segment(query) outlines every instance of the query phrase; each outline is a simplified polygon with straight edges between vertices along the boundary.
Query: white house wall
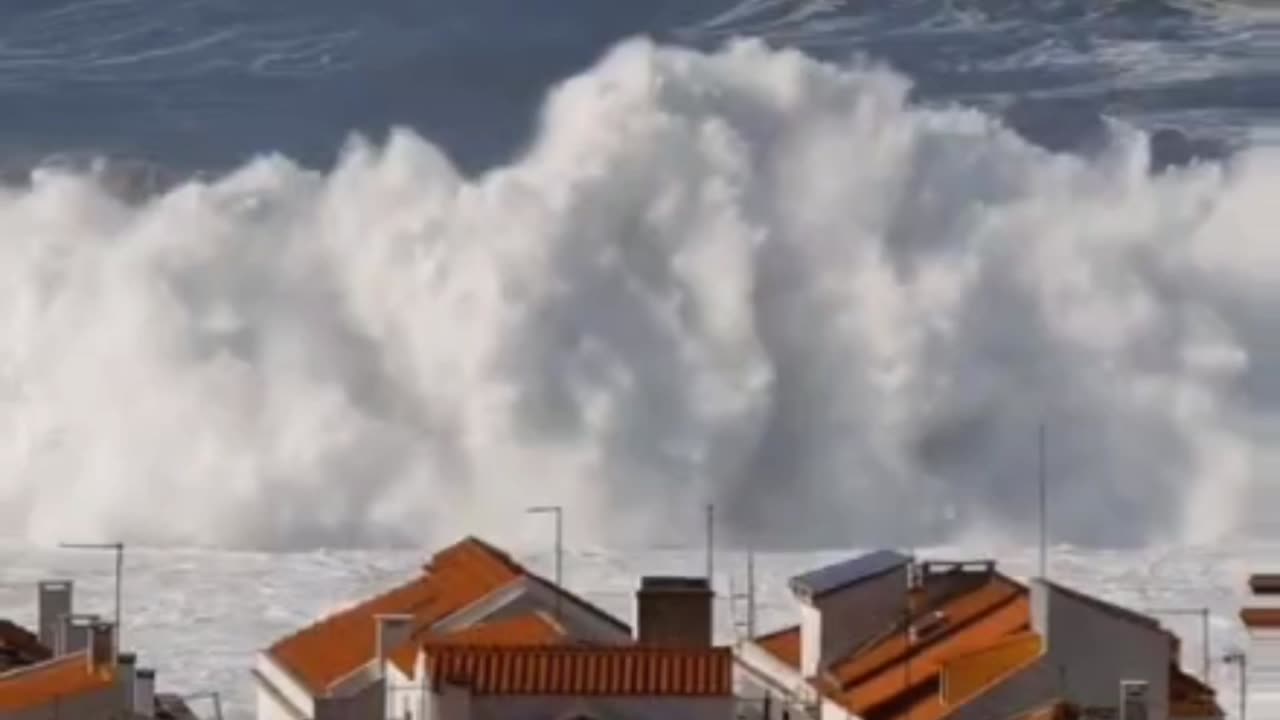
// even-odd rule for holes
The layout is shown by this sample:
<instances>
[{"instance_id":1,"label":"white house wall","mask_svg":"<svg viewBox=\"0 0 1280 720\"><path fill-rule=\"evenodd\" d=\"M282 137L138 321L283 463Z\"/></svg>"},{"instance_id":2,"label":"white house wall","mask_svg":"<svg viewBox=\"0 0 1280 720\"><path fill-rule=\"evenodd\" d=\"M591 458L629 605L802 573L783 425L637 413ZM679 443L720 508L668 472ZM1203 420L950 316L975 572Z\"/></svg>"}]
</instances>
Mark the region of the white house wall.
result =
<instances>
[{"instance_id":1,"label":"white house wall","mask_svg":"<svg viewBox=\"0 0 1280 720\"><path fill-rule=\"evenodd\" d=\"M793 667L779 660L765 649L752 642L744 642L735 648L734 683L736 695L747 701L746 708L763 708L763 699L767 694L770 698L770 720L781 720L785 709L788 718L797 720L807 714L806 704L812 706L816 701L816 692ZM763 718L763 712L753 712L750 717Z\"/></svg>"},{"instance_id":2,"label":"white house wall","mask_svg":"<svg viewBox=\"0 0 1280 720\"><path fill-rule=\"evenodd\" d=\"M1139 624L1033 580L1032 612L1037 628L1045 636L1047 669L1061 691L1058 695L1086 707L1119 707L1121 680L1141 680L1147 682L1152 720L1167 720L1169 711L1169 671L1172 660L1172 643L1163 630ZM1047 618L1047 629L1040 629Z\"/></svg>"},{"instance_id":3,"label":"white house wall","mask_svg":"<svg viewBox=\"0 0 1280 720\"><path fill-rule=\"evenodd\" d=\"M254 667L255 693L257 697L257 720L308 720L314 717L315 710L312 696L286 671L280 667L268 653L259 653Z\"/></svg>"},{"instance_id":4,"label":"white house wall","mask_svg":"<svg viewBox=\"0 0 1280 720\"><path fill-rule=\"evenodd\" d=\"M801 639L802 671L809 676L816 675L817 662L824 666L834 658L843 656L861 646L903 615L908 576L907 565L819 597L812 604L801 601Z\"/></svg>"}]
</instances>

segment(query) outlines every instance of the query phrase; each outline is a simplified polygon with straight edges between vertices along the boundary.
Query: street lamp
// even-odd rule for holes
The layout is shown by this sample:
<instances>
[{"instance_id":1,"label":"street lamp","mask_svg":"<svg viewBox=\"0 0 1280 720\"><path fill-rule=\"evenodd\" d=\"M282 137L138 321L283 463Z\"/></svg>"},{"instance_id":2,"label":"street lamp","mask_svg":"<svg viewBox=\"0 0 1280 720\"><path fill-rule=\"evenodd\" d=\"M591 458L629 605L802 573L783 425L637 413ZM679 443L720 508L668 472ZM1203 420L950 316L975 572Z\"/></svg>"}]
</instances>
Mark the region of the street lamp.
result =
<instances>
[{"instance_id":1,"label":"street lamp","mask_svg":"<svg viewBox=\"0 0 1280 720\"><path fill-rule=\"evenodd\" d=\"M1246 720L1247 700L1247 655L1242 651L1237 650L1229 653L1223 657L1223 662L1227 664L1234 664L1239 666L1239 677L1240 689L1239 687L1240 720Z\"/></svg>"},{"instance_id":2,"label":"street lamp","mask_svg":"<svg viewBox=\"0 0 1280 720\"><path fill-rule=\"evenodd\" d=\"M1178 608L1152 609L1147 612L1153 614L1190 616L1197 616L1201 617L1202 645L1203 680L1210 684L1211 664L1210 633L1210 610L1207 606L1197 608Z\"/></svg>"},{"instance_id":3,"label":"street lamp","mask_svg":"<svg viewBox=\"0 0 1280 720\"><path fill-rule=\"evenodd\" d=\"M118 656L122 646L122 639L123 629L121 621L122 597L122 583L123 561L125 546L124 542L115 542L111 543L61 543L60 547L68 549L95 550L109 550L115 552L115 649Z\"/></svg>"},{"instance_id":4,"label":"street lamp","mask_svg":"<svg viewBox=\"0 0 1280 720\"><path fill-rule=\"evenodd\" d=\"M555 524L555 553L554 568L556 589L555 598L555 614L558 622L561 618L561 596L563 592L562 579L562 526L563 510L560 505L554 506L535 506L527 509L528 514L553 514Z\"/></svg>"}]
</instances>

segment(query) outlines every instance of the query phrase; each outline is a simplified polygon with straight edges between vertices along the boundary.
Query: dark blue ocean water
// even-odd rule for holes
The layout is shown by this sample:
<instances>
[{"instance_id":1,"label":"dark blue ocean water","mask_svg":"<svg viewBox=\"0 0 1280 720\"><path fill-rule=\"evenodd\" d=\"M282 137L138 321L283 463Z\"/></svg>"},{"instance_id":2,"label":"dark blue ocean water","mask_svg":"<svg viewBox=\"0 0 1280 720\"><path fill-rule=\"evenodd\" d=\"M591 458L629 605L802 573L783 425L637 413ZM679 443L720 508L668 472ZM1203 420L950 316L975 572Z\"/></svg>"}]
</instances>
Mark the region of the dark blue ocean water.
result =
<instances>
[{"instance_id":1,"label":"dark blue ocean water","mask_svg":"<svg viewBox=\"0 0 1280 720\"><path fill-rule=\"evenodd\" d=\"M478 171L508 159L527 138L541 100L551 85L584 69L620 39L643 34L665 43L713 48L736 36L755 36L841 63L869 57L910 74L923 101L955 100L992 109L1037 142L1056 149L1086 146L1096 139L1104 116L1124 118L1147 128L1173 130L1158 138L1170 155L1219 152L1251 141L1280 120L1280 5L1213 2L1178 4L1157 0L896 0L892 3L848 0L215 0L11 0L0 5L0 157L9 171L57 157L75 159L103 155L175 173L226 169L258 153L280 152L308 164L327 164L351 132L380 137L390 126L408 125L443 147L467 170Z\"/></svg>"}]
</instances>

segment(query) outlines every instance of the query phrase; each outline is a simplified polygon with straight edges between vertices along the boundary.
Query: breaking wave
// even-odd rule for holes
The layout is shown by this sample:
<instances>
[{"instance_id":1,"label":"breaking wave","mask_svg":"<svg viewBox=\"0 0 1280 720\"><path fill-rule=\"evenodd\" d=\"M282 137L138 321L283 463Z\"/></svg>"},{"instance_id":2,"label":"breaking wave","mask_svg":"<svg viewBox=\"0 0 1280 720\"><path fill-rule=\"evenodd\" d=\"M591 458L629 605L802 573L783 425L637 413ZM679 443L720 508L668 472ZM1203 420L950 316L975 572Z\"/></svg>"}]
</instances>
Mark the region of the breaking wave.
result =
<instances>
[{"instance_id":1,"label":"breaking wave","mask_svg":"<svg viewBox=\"0 0 1280 720\"><path fill-rule=\"evenodd\" d=\"M427 542L461 530L509 534L529 504L563 503L571 536L607 540L694 535L702 503L715 502L728 532L759 543L926 542L969 531L1022 534L1035 525L1037 425L1046 422L1053 536L1062 541L1119 544L1254 532L1276 487L1280 408L1280 247L1275 242L1280 155L1264 148L1152 175L1147 137L1117 125L1103 148L1089 157L1047 153L977 110L913 106L906 78L873 66L844 68L743 41L709 55L632 40L550 94L527 152L480 177L468 178L434 145L404 130L379 143L354 139L330 172L315 172L281 157L262 157L217 180L188 181L138 199L89 171L46 168L0 190L0 532L42 541L99 535L142 542L288 548Z\"/></svg>"}]
</instances>

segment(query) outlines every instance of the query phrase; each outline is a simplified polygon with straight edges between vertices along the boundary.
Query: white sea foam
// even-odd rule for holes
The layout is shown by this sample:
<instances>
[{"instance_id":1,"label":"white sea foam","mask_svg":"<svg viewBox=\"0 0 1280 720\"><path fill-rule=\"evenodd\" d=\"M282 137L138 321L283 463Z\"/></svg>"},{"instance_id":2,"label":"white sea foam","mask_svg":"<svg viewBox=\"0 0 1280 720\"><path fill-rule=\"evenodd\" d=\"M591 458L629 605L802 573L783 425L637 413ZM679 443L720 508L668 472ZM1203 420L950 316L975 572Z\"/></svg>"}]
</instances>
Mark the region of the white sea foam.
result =
<instances>
[{"instance_id":1,"label":"white sea foam","mask_svg":"<svg viewBox=\"0 0 1280 720\"><path fill-rule=\"evenodd\" d=\"M290 547L444 540L460 529L504 534L529 503L564 503L575 531L598 538L695 531L701 502L716 501L728 531L788 542L925 540L971 529L1017 536L1033 524L1036 424L1048 421L1054 536L1083 543L1221 537L1260 521L1277 469L1280 258L1275 241L1280 155L1246 150L1229 162L1149 177L1146 138L1122 132L1094 159L1048 155L976 111L912 108L906 79L876 68L844 69L747 42L707 55L635 41L553 92L527 153L478 179L466 179L435 146L405 131L380 144L355 142L327 174L267 156L218 181L185 184L143 203L122 200L91 175L46 170L0 197L0 533L40 540L120 536L141 542Z\"/></svg>"}]
</instances>

